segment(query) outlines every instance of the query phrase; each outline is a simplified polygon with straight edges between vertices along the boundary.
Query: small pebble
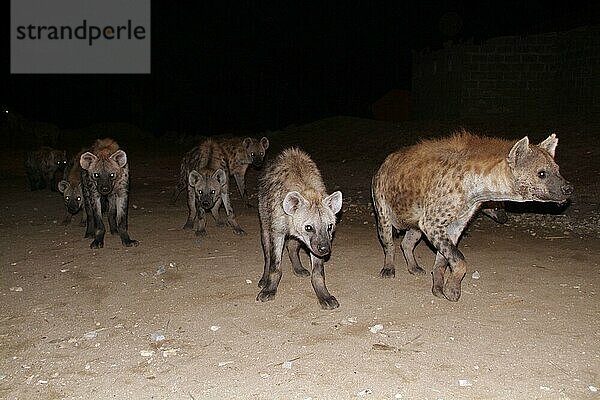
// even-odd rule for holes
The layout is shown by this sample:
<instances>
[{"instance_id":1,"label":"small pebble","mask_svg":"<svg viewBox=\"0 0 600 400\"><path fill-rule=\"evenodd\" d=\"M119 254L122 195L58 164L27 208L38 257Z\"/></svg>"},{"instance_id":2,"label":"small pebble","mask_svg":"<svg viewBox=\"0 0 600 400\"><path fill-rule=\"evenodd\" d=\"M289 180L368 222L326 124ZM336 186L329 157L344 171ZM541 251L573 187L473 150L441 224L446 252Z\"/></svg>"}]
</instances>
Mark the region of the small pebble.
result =
<instances>
[{"instance_id":1,"label":"small pebble","mask_svg":"<svg viewBox=\"0 0 600 400\"><path fill-rule=\"evenodd\" d=\"M91 331L84 334L83 337L87 339L92 339L97 337L98 335L97 331L93 330L95 331Z\"/></svg>"},{"instance_id":2,"label":"small pebble","mask_svg":"<svg viewBox=\"0 0 600 400\"><path fill-rule=\"evenodd\" d=\"M363 397L369 395L373 393L371 389L370 389L367 388L362 390L357 393L358 396Z\"/></svg>"},{"instance_id":3,"label":"small pebble","mask_svg":"<svg viewBox=\"0 0 600 400\"><path fill-rule=\"evenodd\" d=\"M23 288L19 286L15 287L10 287L10 291L18 292L22 292L23 290Z\"/></svg>"},{"instance_id":4,"label":"small pebble","mask_svg":"<svg viewBox=\"0 0 600 400\"><path fill-rule=\"evenodd\" d=\"M221 327L219 326L214 325L210 327L210 330L214 332L218 331Z\"/></svg>"},{"instance_id":5,"label":"small pebble","mask_svg":"<svg viewBox=\"0 0 600 400\"><path fill-rule=\"evenodd\" d=\"M244 281L248 284L252 284L252 280L248 279L247 279Z\"/></svg>"},{"instance_id":6,"label":"small pebble","mask_svg":"<svg viewBox=\"0 0 600 400\"><path fill-rule=\"evenodd\" d=\"M292 367L292 362L290 361L285 361L284 363L283 361L282 368L288 369L291 369Z\"/></svg>"},{"instance_id":7,"label":"small pebble","mask_svg":"<svg viewBox=\"0 0 600 400\"><path fill-rule=\"evenodd\" d=\"M474 271L472 274L472 279L479 279L480 277L480 273L478 271Z\"/></svg>"},{"instance_id":8,"label":"small pebble","mask_svg":"<svg viewBox=\"0 0 600 400\"><path fill-rule=\"evenodd\" d=\"M156 332L151 335L152 342L153 341L158 342L163 341L167 338L160 332Z\"/></svg>"},{"instance_id":9,"label":"small pebble","mask_svg":"<svg viewBox=\"0 0 600 400\"><path fill-rule=\"evenodd\" d=\"M377 324L370 327L369 328L369 329L371 333L377 333L383 330L384 328L382 324Z\"/></svg>"},{"instance_id":10,"label":"small pebble","mask_svg":"<svg viewBox=\"0 0 600 400\"><path fill-rule=\"evenodd\" d=\"M598 391L598 388L592 385L589 385L588 387L590 391L595 393L596 392Z\"/></svg>"},{"instance_id":11,"label":"small pebble","mask_svg":"<svg viewBox=\"0 0 600 400\"><path fill-rule=\"evenodd\" d=\"M463 387L467 387L472 386L472 384L469 380L463 379L459 379L458 382L459 386Z\"/></svg>"},{"instance_id":12,"label":"small pebble","mask_svg":"<svg viewBox=\"0 0 600 400\"><path fill-rule=\"evenodd\" d=\"M141 350L140 353L141 356L146 357L152 357L155 353L155 351L151 350Z\"/></svg>"}]
</instances>

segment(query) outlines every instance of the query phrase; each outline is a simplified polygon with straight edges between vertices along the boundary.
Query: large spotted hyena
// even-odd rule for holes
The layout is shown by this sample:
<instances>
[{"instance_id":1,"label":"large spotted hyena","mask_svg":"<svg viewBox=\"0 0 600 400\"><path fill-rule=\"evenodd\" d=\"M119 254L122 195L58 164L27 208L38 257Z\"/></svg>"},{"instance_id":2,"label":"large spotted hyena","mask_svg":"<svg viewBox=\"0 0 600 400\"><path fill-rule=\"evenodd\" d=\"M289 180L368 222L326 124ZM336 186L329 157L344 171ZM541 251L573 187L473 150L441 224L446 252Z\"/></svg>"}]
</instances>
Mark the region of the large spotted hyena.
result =
<instances>
[{"instance_id":1,"label":"large spotted hyena","mask_svg":"<svg viewBox=\"0 0 600 400\"><path fill-rule=\"evenodd\" d=\"M40 146L56 146L60 140L60 129L54 124L46 122L34 121L29 120L17 112L12 109L4 106L2 111L7 122L7 125L13 135L15 134L20 135L25 138L35 140L35 145Z\"/></svg>"},{"instance_id":2,"label":"large spotted hyena","mask_svg":"<svg viewBox=\"0 0 600 400\"><path fill-rule=\"evenodd\" d=\"M450 137L426 141L397 151L389 155L373 178L372 193L378 224L378 232L385 254L384 266L381 272L381 277L393 277L395 273L394 248L392 233L393 228L406 231L401 247L410 273L423 275L424 271L416 262L413 252L423 233L437 251L433 272L433 294L456 302L461 294L461 282L466 272L467 266L463 255L457 246L460 236L471 218L484 201L516 201L566 202L574 187L560 175L554 156L558 141L554 133L538 145L531 145L527 137L514 141L479 137L463 131Z\"/></svg>"},{"instance_id":3,"label":"large spotted hyena","mask_svg":"<svg viewBox=\"0 0 600 400\"><path fill-rule=\"evenodd\" d=\"M260 179L258 198L262 245L264 254L264 270L258 286L262 288L256 300L265 301L272 300L276 293L282 274L280 266L284 247L286 245L295 275L301 276L311 276L311 282L322 309L334 309L340 305L335 297L330 294L325 284L324 263L329 256L336 223L336 215L342 208L342 194L339 190L328 196L319 169L307 154L295 147L283 151L267 169ZM303 267L299 257L299 249L303 246L309 251L312 267L312 273Z\"/></svg>"},{"instance_id":4,"label":"large spotted hyena","mask_svg":"<svg viewBox=\"0 0 600 400\"><path fill-rule=\"evenodd\" d=\"M27 153L25 159L25 169L31 191L41 190L47 187L53 191L57 191L57 181L56 176L62 175L67 163L66 150L59 150L45 146L36 150Z\"/></svg>"},{"instance_id":5,"label":"large spotted hyena","mask_svg":"<svg viewBox=\"0 0 600 400\"><path fill-rule=\"evenodd\" d=\"M188 216L183 229L192 229L196 223L196 235L206 235L206 228L205 211L210 210L218 226L224 226L223 222L219 215L219 210L222 204L225 209L229 224L235 233L241 235L245 234L236 219L229 195L229 174L221 146L218 142L208 139L188 152L182 160L180 168L180 180L186 182L187 194Z\"/></svg>"},{"instance_id":6,"label":"large spotted hyena","mask_svg":"<svg viewBox=\"0 0 600 400\"><path fill-rule=\"evenodd\" d=\"M130 238L128 231L128 203L129 181L129 167L127 155L111 138L96 140L91 149L80 156L81 174L81 181L83 193L85 210L87 215L87 225L85 237L93 237L94 239L90 245L91 248L102 248L104 244L105 226L103 222L103 213L107 212L111 233L119 233L123 246L138 246L137 241Z\"/></svg>"},{"instance_id":7,"label":"large spotted hyena","mask_svg":"<svg viewBox=\"0 0 600 400\"><path fill-rule=\"evenodd\" d=\"M65 170L64 179L58 183L58 190L63 194L63 198L66 211L62 224L67 226L71 221L73 216L80 212L83 208L84 202L81 181L81 171L80 158L83 153L83 150L75 156L69 164L69 167ZM82 212L81 224L85 225L85 212Z\"/></svg>"},{"instance_id":8,"label":"large spotted hyena","mask_svg":"<svg viewBox=\"0 0 600 400\"><path fill-rule=\"evenodd\" d=\"M259 140L249 137L244 138L231 138L218 140L222 147L224 155L230 175L234 177L241 197L243 202L246 206L250 206L247 197L245 182L245 175L248 168L251 165L258 168L263 164L266 152L269 146L269 138L263 137Z\"/></svg>"}]
</instances>

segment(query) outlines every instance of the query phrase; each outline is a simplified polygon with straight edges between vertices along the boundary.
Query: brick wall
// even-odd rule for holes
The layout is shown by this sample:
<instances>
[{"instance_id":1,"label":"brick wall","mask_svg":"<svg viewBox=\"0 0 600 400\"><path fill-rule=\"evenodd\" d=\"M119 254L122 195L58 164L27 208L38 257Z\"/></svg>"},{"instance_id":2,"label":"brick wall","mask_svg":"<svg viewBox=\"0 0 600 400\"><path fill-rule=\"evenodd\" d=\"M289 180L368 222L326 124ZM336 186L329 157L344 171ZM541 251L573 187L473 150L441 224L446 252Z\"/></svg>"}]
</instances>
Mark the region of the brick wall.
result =
<instances>
[{"instance_id":1,"label":"brick wall","mask_svg":"<svg viewBox=\"0 0 600 400\"><path fill-rule=\"evenodd\" d=\"M515 118L541 118L574 113L589 115L600 115L600 25L566 32L557 32L520 37L516 36L493 38L480 45L459 45L432 52L413 53L412 106L414 116L418 118L451 118L477 116L509 116Z\"/></svg>"}]
</instances>

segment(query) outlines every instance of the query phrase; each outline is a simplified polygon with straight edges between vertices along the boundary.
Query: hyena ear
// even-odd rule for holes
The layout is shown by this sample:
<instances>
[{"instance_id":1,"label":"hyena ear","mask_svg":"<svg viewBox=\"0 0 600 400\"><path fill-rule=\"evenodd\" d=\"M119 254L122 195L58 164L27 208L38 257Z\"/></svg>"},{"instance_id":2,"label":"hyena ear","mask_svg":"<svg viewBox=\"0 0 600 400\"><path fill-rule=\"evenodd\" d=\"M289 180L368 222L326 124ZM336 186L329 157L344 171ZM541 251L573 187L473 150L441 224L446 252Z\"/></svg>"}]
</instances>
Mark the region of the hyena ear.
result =
<instances>
[{"instance_id":1,"label":"hyena ear","mask_svg":"<svg viewBox=\"0 0 600 400\"><path fill-rule=\"evenodd\" d=\"M195 170L193 170L189 173L188 180L189 185L195 187L198 182L201 178L201 175Z\"/></svg>"},{"instance_id":2,"label":"hyena ear","mask_svg":"<svg viewBox=\"0 0 600 400\"><path fill-rule=\"evenodd\" d=\"M529 140L527 136L525 137L515 143L515 144L510 151L507 160L510 166L515 166L527 156L530 151L529 146Z\"/></svg>"},{"instance_id":3,"label":"hyena ear","mask_svg":"<svg viewBox=\"0 0 600 400\"><path fill-rule=\"evenodd\" d=\"M269 146L269 141L267 137L262 137L260 141L260 143L264 149L265 150L267 150Z\"/></svg>"},{"instance_id":4,"label":"hyena ear","mask_svg":"<svg viewBox=\"0 0 600 400\"><path fill-rule=\"evenodd\" d=\"M58 183L58 189L60 193L63 193L68 189L70 185L68 181L64 180L63 180Z\"/></svg>"},{"instance_id":5,"label":"hyena ear","mask_svg":"<svg viewBox=\"0 0 600 400\"><path fill-rule=\"evenodd\" d=\"M248 137L244 139L242 143L243 146L246 150L252 143L252 138Z\"/></svg>"},{"instance_id":6,"label":"hyena ear","mask_svg":"<svg viewBox=\"0 0 600 400\"><path fill-rule=\"evenodd\" d=\"M555 150L557 146L558 142L558 137L557 139L556 134L553 133L547 138L538 145L538 147L545 150L554 158L555 154Z\"/></svg>"},{"instance_id":7,"label":"hyena ear","mask_svg":"<svg viewBox=\"0 0 600 400\"><path fill-rule=\"evenodd\" d=\"M284 212L288 215L292 215L299 209L306 206L308 202L300 193L296 191L288 192L283 201L283 206Z\"/></svg>"},{"instance_id":8,"label":"hyena ear","mask_svg":"<svg viewBox=\"0 0 600 400\"><path fill-rule=\"evenodd\" d=\"M335 214L336 214L341 210L342 206L342 194L340 191L336 191L324 199L324 204L330 208L333 212Z\"/></svg>"},{"instance_id":9,"label":"hyena ear","mask_svg":"<svg viewBox=\"0 0 600 400\"><path fill-rule=\"evenodd\" d=\"M212 177L216 179L220 184L222 187L226 185L227 183L227 176L224 170L220 168L213 173Z\"/></svg>"},{"instance_id":10,"label":"hyena ear","mask_svg":"<svg viewBox=\"0 0 600 400\"><path fill-rule=\"evenodd\" d=\"M89 152L86 152L80 156L80 163L81 167L85 170L88 170L90 166L97 158L95 155Z\"/></svg>"},{"instance_id":11,"label":"hyena ear","mask_svg":"<svg viewBox=\"0 0 600 400\"><path fill-rule=\"evenodd\" d=\"M117 162L117 163L120 167L124 167L127 163L127 157L126 153L122 150L118 150L110 156L110 160L111 159Z\"/></svg>"}]
</instances>

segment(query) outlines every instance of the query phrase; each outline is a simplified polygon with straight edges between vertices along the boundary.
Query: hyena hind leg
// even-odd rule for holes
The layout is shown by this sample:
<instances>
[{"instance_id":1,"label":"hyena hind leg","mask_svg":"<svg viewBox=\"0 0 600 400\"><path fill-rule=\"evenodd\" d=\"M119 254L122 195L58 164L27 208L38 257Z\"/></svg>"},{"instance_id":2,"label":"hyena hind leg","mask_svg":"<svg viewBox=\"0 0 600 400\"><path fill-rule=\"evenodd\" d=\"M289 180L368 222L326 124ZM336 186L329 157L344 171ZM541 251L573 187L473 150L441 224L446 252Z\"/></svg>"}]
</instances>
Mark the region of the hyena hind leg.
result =
<instances>
[{"instance_id":1,"label":"hyena hind leg","mask_svg":"<svg viewBox=\"0 0 600 400\"><path fill-rule=\"evenodd\" d=\"M420 230L412 228L412 229L407 230L401 243L401 248L407 263L408 270L411 274L416 275L421 275L425 274L425 270L419 266L414 256L414 250L416 246L421 239L422 233Z\"/></svg>"},{"instance_id":2,"label":"hyena hind leg","mask_svg":"<svg viewBox=\"0 0 600 400\"><path fill-rule=\"evenodd\" d=\"M375 200L374 203L377 216L377 227L379 239L384 249L384 265L380 272L380 276L384 278L393 278L395 275L394 254L395 250L393 240L393 227L388 215L387 214L388 210L380 202Z\"/></svg>"},{"instance_id":3,"label":"hyena hind leg","mask_svg":"<svg viewBox=\"0 0 600 400\"><path fill-rule=\"evenodd\" d=\"M450 269L450 274L444 273L441 260L434 269L434 276L439 287L440 281L439 275L443 275L445 280L442 291L445 298L451 301L458 301L461 295L461 282L465 275L467 266L464 256L457 247L455 241L446 235L427 235L431 243L446 260ZM444 229L435 229L432 231L444 231Z\"/></svg>"},{"instance_id":4,"label":"hyena hind leg","mask_svg":"<svg viewBox=\"0 0 600 400\"><path fill-rule=\"evenodd\" d=\"M299 256L299 252L301 247L300 241L293 239L289 239L286 245L289 257L292 264L294 275L301 277L307 277L311 275L311 274L308 270L304 268L302 264Z\"/></svg>"},{"instance_id":5,"label":"hyena hind leg","mask_svg":"<svg viewBox=\"0 0 600 400\"><path fill-rule=\"evenodd\" d=\"M271 236L269 245L270 247L270 254L269 261L265 260L265 269L263 279L266 277L262 289L257 296L257 300L264 302L273 300L276 294L278 286L282 276L281 265L281 260L285 238L283 235Z\"/></svg>"}]
</instances>

